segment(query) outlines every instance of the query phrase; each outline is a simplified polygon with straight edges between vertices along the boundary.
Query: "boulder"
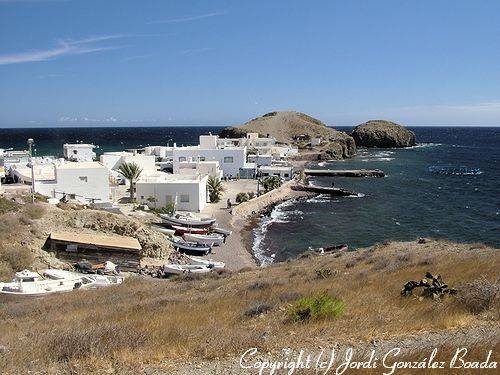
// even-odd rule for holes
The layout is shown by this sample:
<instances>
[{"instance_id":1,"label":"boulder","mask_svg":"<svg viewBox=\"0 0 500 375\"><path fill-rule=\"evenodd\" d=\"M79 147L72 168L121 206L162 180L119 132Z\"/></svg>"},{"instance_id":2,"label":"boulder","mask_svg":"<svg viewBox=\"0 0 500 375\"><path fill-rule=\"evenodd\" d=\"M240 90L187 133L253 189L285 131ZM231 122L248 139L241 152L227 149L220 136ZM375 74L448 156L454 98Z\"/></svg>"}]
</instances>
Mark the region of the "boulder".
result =
<instances>
[{"instance_id":1,"label":"boulder","mask_svg":"<svg viewBox=\"0 0 500 375\"><path fill-rule=\"evenodd\" d=\"M282 111L280 112L271 112L249 121L241 126L224 128L218 135L223 138L237 138L246 136L247 133L259 133L262 137L270 136L275 138L278 143L282 143L291 144L296 143L300 140L309 140L313 138L321 138L321 146L317 148L319 159L340 159L354 156L356 152L356 145L353 138L344 132L338 131L332 128L328 127L321 121L303 113L292 111Z\"/></svg>"},{"instance_id":2,"label":"boulder","mask_svg":"<svg viewBox=\"0 0 500 375\"><path fill-rule=\"evenodd\" d=\"M396 148L415 146L416 142L415 134L403 126L390 121L380 120L372 120L355 127L351 134L355 141L357 147Z\"/></svg>"}]
</instances>

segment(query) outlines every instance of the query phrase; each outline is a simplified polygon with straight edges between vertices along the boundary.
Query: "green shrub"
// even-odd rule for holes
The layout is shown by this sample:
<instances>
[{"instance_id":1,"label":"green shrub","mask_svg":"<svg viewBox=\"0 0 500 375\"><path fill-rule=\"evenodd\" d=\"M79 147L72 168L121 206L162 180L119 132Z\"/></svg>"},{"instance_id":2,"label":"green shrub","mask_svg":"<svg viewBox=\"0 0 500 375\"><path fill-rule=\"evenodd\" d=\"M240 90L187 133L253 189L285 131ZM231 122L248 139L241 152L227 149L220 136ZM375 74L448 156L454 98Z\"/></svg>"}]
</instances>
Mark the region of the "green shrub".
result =
<instances>
[{"instance_id":1,"label":"green shrub","mask_svg":"<svg viewBox=\"0 0 500 375\"><path fill-rule=\"evenodd\" d=\"M237 194L236 198L236 202L239 203L247 202L250 199L248 194L245 192L241 192Z\"/></svg>"},{"instance_id":2,"label":"green shrub","mask_svg":"<svg viewBox=\"0 0 500 375\"><path fill-rule=\"evenodd\" d=\"M313 320L317 320L334 319L342 315L344 311L345 305L343 301L338 299L334 299L325 292L315 296L307 296L300 299L291 305L288 310L288 314L291 321L296 322L305 322Z\"/></svg>"},{"instance_id":3,"label":"green shrub","mask_svg":"<svg viewBox=\"0 0 500 375\"><path fill-rule=\"evenodd\" d=\"M14 212L18 210L20 205L19 204L15 202L2 197L0 197L0 215L1 215L8 212Z\"/></svg>"},{"instance_id":4,"label":"green shrub","mask_svg":"<svg viewBox=\"0 0 500 375\"><path fill-rule=\"evenodd\" d=\"M175 207L173 203L166 203L168 204L164 207L151 209L153 211L158 214L162 214L173 215L175 212Z\"/></svg>"}]
</instances>

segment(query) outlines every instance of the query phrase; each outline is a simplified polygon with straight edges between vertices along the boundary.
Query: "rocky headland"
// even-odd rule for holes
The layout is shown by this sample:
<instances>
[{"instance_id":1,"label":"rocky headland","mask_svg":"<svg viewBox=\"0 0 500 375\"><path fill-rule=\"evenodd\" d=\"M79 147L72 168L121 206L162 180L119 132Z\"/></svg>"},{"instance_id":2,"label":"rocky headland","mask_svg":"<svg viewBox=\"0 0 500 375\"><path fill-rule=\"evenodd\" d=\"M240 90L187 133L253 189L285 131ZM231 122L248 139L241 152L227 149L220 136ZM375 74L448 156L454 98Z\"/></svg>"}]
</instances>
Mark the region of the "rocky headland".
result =
<instances>
[{"instance_id":1,"label":"rocky headland","mask_svg":"<svg viewBox=\"0 0 500 375\"><path fill-rule=\"evenodd\" d=\"M416 138L414 133L403 126L386 120L372 120L355 127L351 134L355 141L357 147L396 148L408 147L416 145Z\"/></svg>"},{"instance_id":2,"label":"rocky headland","mask_svg":"<svg viewBox=\"0 0 500 375\"><path fill-rule=\"evenodd\" d=\"M344 132L338 131L332 128L327 127L324 123L317 119L300 112L290 111L282 111L278 112L271 112L257 118L251 120L240 126L224 128L219 135L227 138L244 136L248 133L258 133L263 136L269 136L273 137L280 143L304 145L313 138L321 138L321 143L315 148L316 154L314 159L318 160L331 159L339 159L348 158L354 156L356 152L356 145L353 138Z\"/></svg>"}]
</instances>

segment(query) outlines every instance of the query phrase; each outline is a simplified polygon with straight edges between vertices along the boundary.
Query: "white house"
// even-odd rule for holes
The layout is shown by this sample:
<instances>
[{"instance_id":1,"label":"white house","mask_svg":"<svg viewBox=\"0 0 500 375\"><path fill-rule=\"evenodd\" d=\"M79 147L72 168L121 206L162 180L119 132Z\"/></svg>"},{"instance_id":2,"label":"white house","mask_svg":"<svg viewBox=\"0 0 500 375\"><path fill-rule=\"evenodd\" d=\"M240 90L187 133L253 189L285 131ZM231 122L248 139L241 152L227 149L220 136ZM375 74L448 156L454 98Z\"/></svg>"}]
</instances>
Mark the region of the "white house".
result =
<instances>
[{"instance_id":1,"label":"white house","mask_svg":"<svg viewBox=\"0 0 500 375\"><path fill-rule=\"evenodd\" d=\"M260 155L251 154L253 155L248 155L248 162L253 163L255 163L258 167L263 166L270 166L272 163L273 159L272 155L268 154L268 155Z\"/></svg>"},{"instance_id":2,"label":"white house","mask_svg":"<svg viewBox=\"0 0 500 375\"><path fill-rule=\"evenodd\" d=\"M184 211L199 212L204 208L207 202L207 184L208 176L168 174L161 172L144 176L139 178L135 185L136 189L136 199L142 204L147 204L153 207L164 207L169 203L173 203L176 210ZM154 197L154 202L149 202L150 197Z\"/></svg>"},{"instance_id":3,"label":"white house","mask_svg":"<svg viewBox=\"0 0 500 375\"><path fill-rule=\"evenodd\" d=\"M262 166L258 169L259 171L260 176L265 177L273 176L277 176L285 180L291 180L293 177L293 167L291 166L281 166L274 165L270 166Z\"/></svg>"},{"instance_id":4,"label":"white house","mask_svg":"<svg viewBox=\"0 0 500 375\"><path fill-rule=\"evenodd\" d=\"M107 152L103 153L100 157L100 162L109 170L118 170L120 166L126 163L134 163L138 165L143 171L143 173L152 173L156 171L155 159L155 155L138 154L122 151L124 152Z\"/></svg>"},{"instance_id":5,"label":"white house","mask_svg":"<svg viewBox=\"0 0 500 375\"><path fill-rule=\"evenodd\" d=\"M97 162L57 162L53 165L54 171L54 177L52 180L44 179L39 180L35 174L35 191L41 194L54 198L60 199L66 196L69 199L74 199L83 203L106 203L110 201L109 171L101 164Z\"/></svg>"},{"instance_id":6,"label":"white house","mask_svg":"<svg viewBox=\"0 0 500 375\"><path fill-rule=\"evenodd\" d=\"M200 138L200 143L198 146L176 147L173 151L173 167L174 171L179 169L178 163L185 162L190 160L195 161L218 161L220 169L223 171L223 176L236 178L240 173L240 169L244 169L246 165L246 147L232 146L219 146L217 142L219 137L211 135L202 135Z\"/></svg>"},{"instance_id":7,"label":"white house","mask_svg":"<svg viewBox=\"0 0 500 375\"><path fill-rule=\"evenodd\" d=\"M194 175L198 174L203 176L206 175L212 177L221 179L223 177L223 173L219 166L219 161L198 161L188 160L190 161L180 162L176 163L176 167L173 171L174 174L189 175Z\"/></svg>"},{"instance_id":8,"label":"white house","mask_svg":"<svg viewBox=\"0 0 500 375\"><path fill-rule=\"evenodd\" d=\"M66 160L77 162L87 162L95 160L96 154L92 150L96 147L91 144L63 144L63 153Z\"/></svg>"}]
</instances>

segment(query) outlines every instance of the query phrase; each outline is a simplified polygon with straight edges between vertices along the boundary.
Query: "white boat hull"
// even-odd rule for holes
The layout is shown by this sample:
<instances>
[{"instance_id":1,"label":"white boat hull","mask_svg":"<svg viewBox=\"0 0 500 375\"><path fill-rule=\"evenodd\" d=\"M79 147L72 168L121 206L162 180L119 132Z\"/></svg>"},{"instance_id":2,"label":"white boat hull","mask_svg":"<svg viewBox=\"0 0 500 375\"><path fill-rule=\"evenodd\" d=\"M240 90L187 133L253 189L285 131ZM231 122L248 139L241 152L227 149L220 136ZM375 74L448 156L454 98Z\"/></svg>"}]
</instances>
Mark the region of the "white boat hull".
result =
<instances>
[{"instance_id":1,"label":"white boat hull","mask_svg":"<svg viewBox=\"0 0 500 375\"><path fill-rule=\"evenodd\" d=\"M173 265L165 265L163 269L164 269L164 273L167 275L184 274L189 273L196 274L200 274L207 273L211 272L213 268L207 266L201 265L175 265L171 264Z\"/></svg>"},{"instance_id":2,"label":"white boat hull","mask_svg":"<svg viewBox=\"0 0 500 375\"><path fill-rule=\"evenodd\" d=\"M184 239L189 242L195 242L199 244L202 244L210 246L217 246L221 245L224 241L224 237L220 235L204 235L191 233L187 233L183 235Z\"/></svg>"}]
</instances>

